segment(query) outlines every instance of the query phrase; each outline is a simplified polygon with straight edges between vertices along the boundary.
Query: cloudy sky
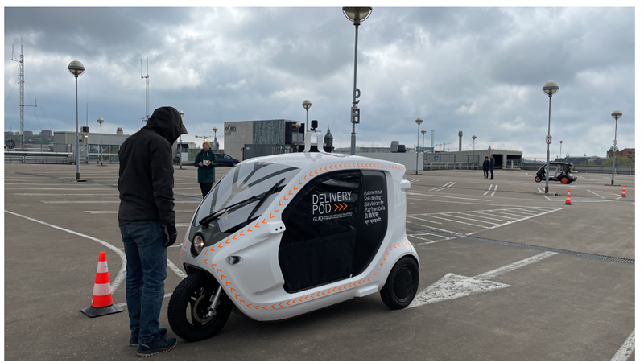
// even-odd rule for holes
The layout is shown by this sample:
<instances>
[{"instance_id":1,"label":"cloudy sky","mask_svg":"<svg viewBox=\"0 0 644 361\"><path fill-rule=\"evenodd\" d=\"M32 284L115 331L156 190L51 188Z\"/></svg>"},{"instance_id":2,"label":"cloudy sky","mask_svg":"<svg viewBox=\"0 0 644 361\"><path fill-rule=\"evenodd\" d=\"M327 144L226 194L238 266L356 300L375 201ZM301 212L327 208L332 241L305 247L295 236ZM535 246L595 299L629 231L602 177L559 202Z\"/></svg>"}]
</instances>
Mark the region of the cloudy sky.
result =
<instances>
[{"instance_id":1,"label":"cloudy sky","mask_svg":"<svg viewBox=\"0 0 644 361\"><path fill-rule=\"evenodd\" d=\"M78 79L79 123L85 126L87 109L91 132L98 131L96 117L104 117L103 132L114 133L121 126L128 135L141 128L145 114L145 80L141 78L141 59L149 59L150 110L169 104L185 112L184 123L191 134L183 140L197 141L195 135L213 135L213 126L223 129L224 122L272 119L307 120L302 100L313 102L308 119L317 119L324 130L330 127L336 148L350 145L353 71L354 27L343 15L340 6L330 7L265 7L239 8L209 7L165 8L111 7L78 8L4 7L4 130L20 130L19 107L18 63L10 60L14 43L14 58L18 58L22 41L25 59L25 104L32 104L37 97L38 108L25 107L25 130L75 130L75 78L66 71L69 61L80 60L88 70ZM617 127L618 148L635 147L635 7L569 7L549 8L527 7L375 7L370 17L359 28L358 57L361 121L356 130L358 146L388 146L393 139L412 148L416 143L418 127L414 121L418 116L424 119L425 145L430 146L430 132L435 129L435 144L446 143L445 149L458 149L458 132L463 130L463 149L472 149L472 135L477 135L476 149L491 148L522 150L525 157L545 159L548 118L548 98L541 90L546 81L554 80L561 88L552 98L552 156L559 155L559 140L563 140L563 154L605 156L614 138L615 121L610 116L614 108L623 111Z\"/></svg>"}]
</instances>

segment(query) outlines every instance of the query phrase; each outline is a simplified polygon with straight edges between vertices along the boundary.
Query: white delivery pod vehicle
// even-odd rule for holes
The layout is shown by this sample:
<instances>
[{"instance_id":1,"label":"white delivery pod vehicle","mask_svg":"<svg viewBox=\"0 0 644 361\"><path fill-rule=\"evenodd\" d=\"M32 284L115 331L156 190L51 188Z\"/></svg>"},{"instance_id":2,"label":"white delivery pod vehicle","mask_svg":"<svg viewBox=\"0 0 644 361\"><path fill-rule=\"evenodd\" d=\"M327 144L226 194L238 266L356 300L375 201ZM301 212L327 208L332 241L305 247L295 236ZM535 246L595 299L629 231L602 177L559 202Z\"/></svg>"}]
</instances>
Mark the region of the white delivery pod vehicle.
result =
<instances>
[{"instance_id":1,"label":"white delivery pod vehicle","mask_svg":"<svg viewBox=\"0 0 644 361\"><path fill-rule=\"evenodd\" d=\"M404 178L405 167L397 163L358 156L350 156L318 152L304 152L254 158L240 163L223 176L197 208L180 248L180 257L188 276L175 289L168 307L169 324L176 335L190 342L213 337L224 325L234 307L252 319L263 321L286 319L350 299L379 292L385 305L394 310L407 307L415 296L418 286L419 258L406 233L406 189L410 188L410 182Z\"/></svg>"}]
</instances>

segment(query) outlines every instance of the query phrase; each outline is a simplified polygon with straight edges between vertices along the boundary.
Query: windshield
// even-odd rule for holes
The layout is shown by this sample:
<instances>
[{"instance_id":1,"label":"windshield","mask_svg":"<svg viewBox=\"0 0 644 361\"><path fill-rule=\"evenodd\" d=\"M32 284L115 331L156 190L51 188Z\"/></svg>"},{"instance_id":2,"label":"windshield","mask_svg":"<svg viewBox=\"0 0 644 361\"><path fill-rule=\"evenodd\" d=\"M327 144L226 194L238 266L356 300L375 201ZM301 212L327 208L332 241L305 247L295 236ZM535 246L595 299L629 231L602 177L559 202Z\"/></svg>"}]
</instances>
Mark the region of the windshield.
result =
<instances>
[{"instance_id":1,"label":"windshield","mask_svg":"<svg viewBox=\"0 0 644 361\"><path fill-rule=\"evenodd\" d=\"M222 178L204 200L197 211L196 215L193 219L193 226L199 225L199 221L225 208L231 208L212 222L217 224L222 233L233 233L240 227L246 225L249 221L262 214L279 192L275 191L269 192L278 183L285 185L298 173L299 168L287 166L279 163L257 162L240 164L227 173ZM230 207L238 204L240 206ZM252 201L244 202L250 199Z\"/></svg>"}]
</instances>

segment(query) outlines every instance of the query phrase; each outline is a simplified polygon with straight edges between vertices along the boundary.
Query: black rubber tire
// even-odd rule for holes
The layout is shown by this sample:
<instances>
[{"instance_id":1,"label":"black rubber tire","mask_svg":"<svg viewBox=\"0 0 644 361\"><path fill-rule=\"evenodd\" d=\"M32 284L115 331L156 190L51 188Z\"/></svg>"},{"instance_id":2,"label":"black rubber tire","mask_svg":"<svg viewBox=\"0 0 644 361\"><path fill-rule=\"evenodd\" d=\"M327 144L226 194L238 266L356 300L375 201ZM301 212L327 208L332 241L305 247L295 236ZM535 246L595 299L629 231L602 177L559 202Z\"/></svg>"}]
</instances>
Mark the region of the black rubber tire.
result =
<instances>
[{"instance_id":1,"label":"black rubber tire","mask_svg":"<svg viewBox=\"0 0 644 361\"><path fill-rule=\"evenodd\" d=\"M392 310L397 310L405 308L413 301L419 286L419 270L416 261L410 257L404 257L396 262L389 275L385 284L380 292L381 298L384 304Z\"/></svg>"},{"instance_id":2,"label":"black rubber tire","mask_svg":"<svg viewBox=\"0 0 644 361\"><path fill-rule=\"evenodd\" d=\"M536 175L538 176L535 176L535 182L538 183L539 183L543 180L539 177L541 176Z\"/></svg>"},{"instance_id":3,"label":"black rubber tire","mask_svg":"<svg viewBox=\"0 0 644 361\"><path fill-rule=\"evenodd\" d=\"M216 314L207 319L203 324L193 316L188 317L188 311L192 314L197 314L205 317L204 313L210 304L210 296L215 294L217 290L220 286L214 278L208 274L203 272L197 272L190 275L181 281L172 294L167 311L167 317L171 328L176 335L187 341L198 341L208 339L216 335L223 327L229 318L233 305L232 301L228 297L223 290L220 296L220 301L216 309ZM194 303L194 307L190 305Z\"/></svg>"}]
</instances>

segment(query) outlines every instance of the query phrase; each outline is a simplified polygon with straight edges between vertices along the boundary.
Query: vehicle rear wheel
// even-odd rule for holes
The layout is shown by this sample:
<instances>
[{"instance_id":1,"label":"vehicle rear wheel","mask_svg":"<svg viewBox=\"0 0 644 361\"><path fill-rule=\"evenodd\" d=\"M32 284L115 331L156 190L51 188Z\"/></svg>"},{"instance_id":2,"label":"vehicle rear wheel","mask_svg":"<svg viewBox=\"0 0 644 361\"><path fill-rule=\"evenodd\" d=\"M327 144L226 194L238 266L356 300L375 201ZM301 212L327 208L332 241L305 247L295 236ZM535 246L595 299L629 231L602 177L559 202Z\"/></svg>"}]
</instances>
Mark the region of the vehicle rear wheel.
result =
<instances>
[{"instance_id":1,"label":"vehicle rear wheel","mask_svg":"<svg viewBox=\"0 0 644 361\"><path fill-rule=\"evenodd\" d=\"M567 177L562 177L560 180L560 182L564 184L568 183L568 181L569 181Z\"/></svg>"},{"instance_id":2,"label":"vehicle rear wheel","mask_svg":"<svg viewBox=\"0 0 644 361\"><path fill-rule=\"evenodd\" d=\"M538 176L535 176L535 182L540 183L542 181L540 177L541 176L536 175Z\"/></svg>"},{"instance_id":3,"label":"vehicle rear wheel","mask_svg":"<svg viewBox=\"0 0 644 361\"><path fill-rule=\"evenodd\" d=\"M173 293L168 306L167 313L168 322L176 335L187 341L197 341L211 338L221 330L227 321L234 305L222 289L214 312L209 316L209 308L221 286L209 274L198 272L190 275L180 282Z\"/></svg>"},{"instance_id":4,"label":"vehicle rear wheel","mask_svg":"<svg viewBox=\"0 0 644 361\"><path fill-rule=\"evenodd\" d=\"M409 257L404 257L396 262L389 275L385 284L380 292L382 302L391 309L396 310L406 308L413 300L417 291L419 283L419 273L418 266L413 258Z\"/></svg>"}]
</instances>

